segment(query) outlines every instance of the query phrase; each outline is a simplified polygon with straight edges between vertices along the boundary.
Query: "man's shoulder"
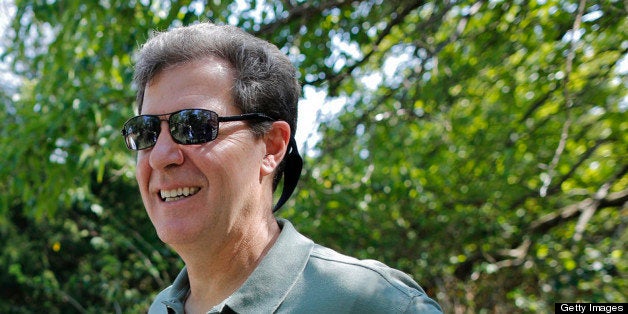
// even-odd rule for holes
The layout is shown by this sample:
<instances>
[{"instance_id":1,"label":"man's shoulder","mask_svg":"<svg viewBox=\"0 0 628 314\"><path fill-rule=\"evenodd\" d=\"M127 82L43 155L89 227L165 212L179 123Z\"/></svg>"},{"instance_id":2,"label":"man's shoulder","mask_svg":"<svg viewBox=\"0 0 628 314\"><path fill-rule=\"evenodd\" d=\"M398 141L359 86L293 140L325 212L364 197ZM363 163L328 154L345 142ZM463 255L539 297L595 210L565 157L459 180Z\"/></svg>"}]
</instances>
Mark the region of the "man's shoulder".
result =
<instances>
[{"instance_id":1,"label":"man's shoulder","mask_svg":"<svg viewBox=\"0 0 628 314\"><path fill-rule=\"evenodd\" d=\"M440 312L439 306L427 296L424 290L408 275L403 272L388 266L376 260L362 260L342 254L331 249L320 245L315 245L311 252L309 261L303 273L302 283L310 289L314 289L320 300L343 299L343 302L354 309L363 308L372 310L377 309L388 312Z\"/></svg>"},{"instance_id":2,"label":"man's shoulder","mask_svg":"<svg viewBox=\"0 0 628 314\"><path fill-rule=\"evenodd\" d=\"M371 284L378 283L377 287L381 289L393 289L393 292L398 292L402 295L412 297L418 293L425 294L422 288L407 274L378 261L369 259L361 260L354 257L345 255L326 247L320 245L316 245L312 251L309 266L321 276L328 276L347 284L360 286L362 282L367 282Z\"/></svg>"}]
</instances>

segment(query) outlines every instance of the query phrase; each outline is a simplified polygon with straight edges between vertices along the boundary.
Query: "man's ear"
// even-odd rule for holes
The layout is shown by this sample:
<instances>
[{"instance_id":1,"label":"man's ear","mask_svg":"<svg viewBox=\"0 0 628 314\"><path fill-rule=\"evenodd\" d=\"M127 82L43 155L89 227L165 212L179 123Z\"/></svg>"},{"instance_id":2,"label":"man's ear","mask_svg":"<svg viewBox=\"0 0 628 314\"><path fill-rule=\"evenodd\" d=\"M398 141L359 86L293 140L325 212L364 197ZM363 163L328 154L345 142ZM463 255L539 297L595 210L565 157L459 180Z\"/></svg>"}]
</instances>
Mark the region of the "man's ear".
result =
<instances>
[{"instance_id":1,"label":"man's ear","mask_svg":"<svg viewBox=\"0 0 628 314\"><path fill-rule=\"evenodd\" d=\"M261 163L260 174L263 176L273 174L285 156L289 145L291 130L289 124L284 121L277 121L272 124L271 128L264 136L264 141L266 145L266 153Z\"/></svg>"}]
</instances>

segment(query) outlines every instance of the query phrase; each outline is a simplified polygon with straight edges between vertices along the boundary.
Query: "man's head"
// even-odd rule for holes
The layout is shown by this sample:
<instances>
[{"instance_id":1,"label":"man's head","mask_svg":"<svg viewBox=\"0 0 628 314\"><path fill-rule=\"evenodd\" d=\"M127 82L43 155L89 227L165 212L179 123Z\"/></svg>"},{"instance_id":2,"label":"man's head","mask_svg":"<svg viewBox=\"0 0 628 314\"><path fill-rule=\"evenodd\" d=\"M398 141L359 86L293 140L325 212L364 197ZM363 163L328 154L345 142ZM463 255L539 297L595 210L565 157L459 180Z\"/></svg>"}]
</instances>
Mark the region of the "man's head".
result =
<instances>
[{"instance_id":1,"label":"man's head","mask_svg":"<svg viewBox=\"0 0 628 314\"><path fill-rule=\"evenodd\" d=\"M138 53L135 80L138 90L137 100L140 116L127 121L123 131L129 148L138 150L137 167L137 179L146 209L162 240L171 244L187 242L207 236L217 239L261 218L272 202L272 193L282 175L282 165L288 160L284 191L277 207L290 195L300 173L301 159L294 144L297 104L300 90L295 69L286 57L274 46L233 27L208 24L190 26L153 35ZM286 194L286 186L291 186Z\"/></svg>"},{"instance_id":2,"label":"man's head","mask_svg":"<svg viewBox=\"0 0 628 314\"><path fill-rule=\"evenodd\" d=\"M161 32L154 33L137 54L134 79L137 90L138 113L142 114L144 100L145 88L157 74L167 67L209 57L216 57L227 62L234 71L234 79L232 93L234 104L243 113L262 113L276 120L286 121L290 125L292 142L296 133L297 119L297 104L300 94L300 86L296 76L296 70L287 57L277 47L234 26L203 23ZM268 129L269 123L255 123L250 126L257 136L262 136ZM285 160L279 166L274 178L273 191L277 187L287 164ZM289 148L298 155L295 144ZM300 165L291 170L300 171ZM291 181L299 180L292 175ZM292 160L297 164L301 160Z\"/></svg>"}]
</instances>

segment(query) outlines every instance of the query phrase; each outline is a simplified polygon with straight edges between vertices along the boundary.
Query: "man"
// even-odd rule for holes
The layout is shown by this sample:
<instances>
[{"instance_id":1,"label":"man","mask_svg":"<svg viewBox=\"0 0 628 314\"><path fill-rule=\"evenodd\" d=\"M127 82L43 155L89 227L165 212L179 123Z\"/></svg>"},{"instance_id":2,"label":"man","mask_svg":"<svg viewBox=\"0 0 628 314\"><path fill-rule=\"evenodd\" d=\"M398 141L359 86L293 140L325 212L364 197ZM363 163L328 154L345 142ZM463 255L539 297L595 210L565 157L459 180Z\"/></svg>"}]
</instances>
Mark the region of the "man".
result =
<instances>
[{"instance_id":1,"label":"man","mask_svg":"<svg viewBox=\"0 0 628 314\"><path fill-rule=\"evenodd\" d=\"M183 259L185 266L172 285L161 292L151 306L148 313L235 313L408 312L440 312L440 308L409 276L375 261L360 261L315 244L297 232L288 221L274 218L274 213L291 194L300 175L302 163L294 139L298 101L300 88L293 65L275 46L233 27L205 23L176 29L152 36L138 53L135 80L138 90L137 99L140 115L126 122L122 132L129 148L138 151L136 175L144 205L160 239L172 247ZM273 207L273 192L283 176L284 182L280 201Z\"/></svg>"}]
</instances>

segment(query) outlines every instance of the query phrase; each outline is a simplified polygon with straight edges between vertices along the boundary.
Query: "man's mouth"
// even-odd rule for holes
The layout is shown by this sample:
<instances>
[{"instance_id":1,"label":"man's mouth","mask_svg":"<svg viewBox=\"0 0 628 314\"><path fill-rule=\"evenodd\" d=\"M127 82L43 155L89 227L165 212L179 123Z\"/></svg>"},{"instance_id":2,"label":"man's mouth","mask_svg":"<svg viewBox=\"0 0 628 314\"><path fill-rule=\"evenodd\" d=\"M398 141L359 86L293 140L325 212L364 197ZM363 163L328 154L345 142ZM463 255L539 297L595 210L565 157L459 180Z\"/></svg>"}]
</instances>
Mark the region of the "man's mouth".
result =
<instances>
[{"instance_id":1,"label":"man's mouth","mask_svg":"<svg viewBox=\"0 0 628 314\"><path fill-rule=\"evenodd\" d=\"M163 202L170 202L179 200L193 195L197 193L200 189L199 187L183 187L185 188L181 188L169 190L160 190L159 194Z\"/></svg>"}]
</instances>

